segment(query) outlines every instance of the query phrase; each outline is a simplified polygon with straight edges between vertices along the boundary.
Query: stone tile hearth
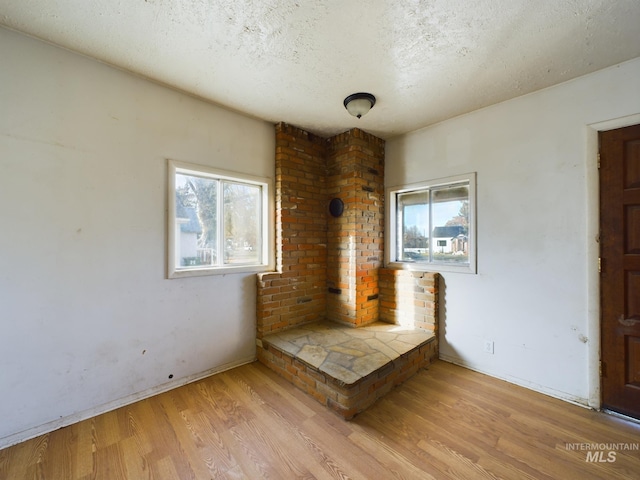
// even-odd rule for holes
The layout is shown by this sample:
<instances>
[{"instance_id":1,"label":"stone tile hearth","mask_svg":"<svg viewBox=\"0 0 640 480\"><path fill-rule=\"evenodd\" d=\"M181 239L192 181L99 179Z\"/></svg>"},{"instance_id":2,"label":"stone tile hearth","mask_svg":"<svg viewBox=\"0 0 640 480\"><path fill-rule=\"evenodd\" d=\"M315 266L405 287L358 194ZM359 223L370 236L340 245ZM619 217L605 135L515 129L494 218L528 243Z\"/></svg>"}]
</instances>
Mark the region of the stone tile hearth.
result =
<instances>
[{"instance_id":1,"label":"stone tile hearth","mask_svg":"<svg viewBox=\"0 0 640 480\"><path fill-rule=\"evenodd\" d=\"M412 350L433 339L434 333L411 327L406 327L380 322L357 328L348 327L332 322L323 321L304 325L265 337L261 340L304 363L328 375L344 385L350 385L378 370Z\"/></svg>"},{"instance_id":2,"label":"stone tile hearth","mask_svg":"<svg viewBox=\"0 0 640 480\"><path fill-rule=\"evenodd\" d=\"M321 321L302 325L263 337L258 342L257 354L259 360L280 375L346 419L351 418L364 410L389 391L409 378L420 369L425 367L437 358L437 338L431 331L379 322L356 328L329 321Z\"/></svg>"}]
</instances>

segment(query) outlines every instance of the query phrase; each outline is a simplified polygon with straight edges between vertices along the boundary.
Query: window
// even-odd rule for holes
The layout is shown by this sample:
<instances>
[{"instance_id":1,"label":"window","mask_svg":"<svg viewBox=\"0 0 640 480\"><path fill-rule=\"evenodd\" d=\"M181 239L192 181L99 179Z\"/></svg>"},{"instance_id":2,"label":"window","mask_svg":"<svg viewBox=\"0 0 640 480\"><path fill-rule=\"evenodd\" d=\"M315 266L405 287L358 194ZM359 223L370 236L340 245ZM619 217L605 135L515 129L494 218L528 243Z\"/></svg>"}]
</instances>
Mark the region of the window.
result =
<instances>
[{"instance_id":1,"label":"window","mask_svg":"<svg viewBox=\"0 0 640 480\"><path fill-rule=\"evenodd\" d=\"M223 273L267 270L272 264L273 241L269 233L271 224L269 194L269 180L180 162L169 161L168 278Z\"/></svg>"},{"instance_id":2,"label":"window","mask_svg":"<svg viewBox=\"0 0 640 480\"><path fill-rule=\"evenodd\" d=\"M388 220L387 227L387 243L389 247L386 260L387 264L394 267L421 270L454 271L476 273L475 246L475 173L464 175L387 189Z\"/></svg>"}]
</instances>

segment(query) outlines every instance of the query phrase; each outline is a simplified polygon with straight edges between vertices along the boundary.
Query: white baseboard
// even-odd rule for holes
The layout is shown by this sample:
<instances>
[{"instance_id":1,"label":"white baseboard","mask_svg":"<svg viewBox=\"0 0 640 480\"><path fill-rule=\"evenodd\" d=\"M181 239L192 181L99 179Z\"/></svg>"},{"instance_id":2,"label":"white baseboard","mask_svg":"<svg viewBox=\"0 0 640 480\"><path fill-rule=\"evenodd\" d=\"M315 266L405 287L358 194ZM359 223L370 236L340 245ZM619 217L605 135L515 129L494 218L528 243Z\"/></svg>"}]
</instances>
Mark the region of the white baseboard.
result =
<instances>
[{"instance_id":1,"label":"white baseboard","mask_svg":"<svg viewBox=\"0 0 640 480\"><path fill-rule=\"evenodd\" d=\"M5 448L53 431L96 416L136 402L182 386L242 365L250 363L256 360L255 356L243 359L216 367L203 372L170 381L161 385L139 392L130 395L81 412L76 413L41 425L0 438L0 449Z\"/></svg>"},{"instance_id":2,"label":"white baseboard","mask_svg":"<svg viewBox=\"0 0 640 480\"><path fill-rule=\"evenodd\" d=\"M444 361L496 378L537 392L558 399L586 408L593 409L589 404L589 399L576 396L527 381L521 378L505 375L498 375L493 372L487 371L481 367L470 363L460 358L440 353L439 358Z\"/></svg>"}]
</instances>

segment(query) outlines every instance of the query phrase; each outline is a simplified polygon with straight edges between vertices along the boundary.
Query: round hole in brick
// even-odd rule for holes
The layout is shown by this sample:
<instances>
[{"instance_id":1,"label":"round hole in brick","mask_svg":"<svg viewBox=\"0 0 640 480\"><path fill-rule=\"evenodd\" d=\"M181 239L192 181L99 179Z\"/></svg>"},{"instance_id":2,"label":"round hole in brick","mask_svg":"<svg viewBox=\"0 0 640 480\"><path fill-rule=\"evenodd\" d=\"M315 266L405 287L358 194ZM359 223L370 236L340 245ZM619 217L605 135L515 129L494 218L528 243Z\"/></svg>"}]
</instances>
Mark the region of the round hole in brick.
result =
<instances>
[{"instance_id":1,"label":"round hole in brick","mask_svg":"<svg viewBox=\"0 0 640 480\"><path fill-rule=\"evenodd\" d=\"M340 217L343 213L344 209L344 205L343 201L339 198L333 198L330 202L329 206L329 210L332 216L335 217Z\"/></svg>"}]
</instances>

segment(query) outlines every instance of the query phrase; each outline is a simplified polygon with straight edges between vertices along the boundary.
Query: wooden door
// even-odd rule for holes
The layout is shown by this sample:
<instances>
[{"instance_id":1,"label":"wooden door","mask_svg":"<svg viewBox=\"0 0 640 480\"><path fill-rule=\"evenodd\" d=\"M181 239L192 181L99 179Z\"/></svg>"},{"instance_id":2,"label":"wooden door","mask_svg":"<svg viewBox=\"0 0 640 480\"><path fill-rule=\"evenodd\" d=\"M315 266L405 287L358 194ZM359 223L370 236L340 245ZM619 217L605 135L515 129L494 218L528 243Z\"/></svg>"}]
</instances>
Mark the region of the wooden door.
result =
<instances>
[{"instance_id":1,"label":"wooden door","mask_svg":"<svg viewBox=\"0 0 640 480\"><path fill-rule=\"evenodd\" d=\"M602 403L604 408L640 419L640 124L600 133L600 218L601 260L601 317Z\"/></svg>"}]
</instances>

